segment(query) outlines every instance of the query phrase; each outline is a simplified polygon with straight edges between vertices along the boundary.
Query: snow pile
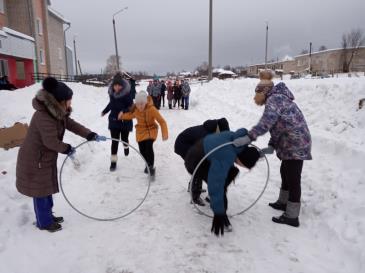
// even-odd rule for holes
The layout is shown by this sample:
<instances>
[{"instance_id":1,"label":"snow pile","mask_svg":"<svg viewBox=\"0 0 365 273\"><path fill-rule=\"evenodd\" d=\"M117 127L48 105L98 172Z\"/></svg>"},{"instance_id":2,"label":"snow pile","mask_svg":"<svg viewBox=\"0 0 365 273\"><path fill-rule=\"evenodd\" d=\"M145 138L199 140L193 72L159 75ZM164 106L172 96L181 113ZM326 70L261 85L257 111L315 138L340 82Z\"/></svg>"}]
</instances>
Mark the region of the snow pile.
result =
<instances>
[{"instance_id":1,"label":"snow pile","mask_svg":"<svg viewBox=\"0 0 365 273\"><path fill-rule=\"evenodd\" d=\"M270 157L271 174L269 187L257 205L242 216L232 219L234 231L219 240L209 233L211 220L199 215L192 209L186 189L189 178L184 169L181 159L172 152L175 137L186 127L199 124L207 118L227 117L233 130L242 127L250 128L258 121L263 109L253 104L253 91L257 81L253 79L218 81L214 80L207 85L192 85L191 111L161 109L161 113L166 119L169 126L170 139L165 143L159 138L155 145L157 176L148 198L141 208L131 216L116 222L95 222L82 217L72 211L60 194L55 197L55 212L65 217L64 230L55 234L38 231L32 225L34 217L31 199L18 194L15 188L15 168L17 149L0 152L0 171L8 172L0 175L0 271L17 273L46 271L55 272L121 273L129 272L272 272L272 267L278 272L363 272L365 268L365 172L363 167L365 158L365 109L357 111L358 100L365 97L365 77L314 80L302 79L285 81L296 97L296 101L306 116L313 138L313 161L305 162L302 179L302 193L303 205L300 229L273 224L270 217L281 214L266 206L268 202L276 199L280 185L279 160L274 156ZM99 114L108 101L106 89L70 83L75 93L73 103L75 119L99 133L108 135L106 118L101 118ZM98 192L83 189L87 185L76 172L68 174L67 183L84 183L69 189L82 206L87 200L97 209L96 197L103 189L102 183L119 179L108 174L108 147L97 147L89 162L90 173L85 171L85 175L92 173L95 181L87 177ZM34 86L14 92L0 91L0 126L11 126L15 121L29 122L33 112L31 100L41 85ZM123 196L126 192L141 199L141 189L136 186L136 194L128 179L123 188L114 191L120 195L120 203L126 202ZM120 177L130 177L131 162L120 155L119 167ZM68 132L65 141L76 145L84 141ZM269 136L258 139L257 145L266 146ZM247 187L247 198L252 197L254 188ZM244 176L236 182L250 185ZM136 146L134 132L130 138L132 145ZM116 197L112 194L105 200L112 202ZM123 178L118 183L123 186Z\"/></svg>"}]
</instances>

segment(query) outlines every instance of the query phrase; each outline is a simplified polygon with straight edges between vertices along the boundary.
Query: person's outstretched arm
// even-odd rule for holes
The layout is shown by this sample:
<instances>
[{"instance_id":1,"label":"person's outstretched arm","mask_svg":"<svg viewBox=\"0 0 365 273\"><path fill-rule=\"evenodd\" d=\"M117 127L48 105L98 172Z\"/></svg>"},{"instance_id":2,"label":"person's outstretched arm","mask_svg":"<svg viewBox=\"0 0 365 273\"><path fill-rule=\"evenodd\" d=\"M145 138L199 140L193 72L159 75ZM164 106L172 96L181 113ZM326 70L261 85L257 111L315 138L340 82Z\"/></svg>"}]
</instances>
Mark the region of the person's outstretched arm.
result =
<instances>
[{"instance_id":1,"label":"person's outstretched arm","mask_svg":"<svg viewBox=\"0 0 365 273\"><path fill-rule=\"evenodd\" d=\"M153 109L153 115L159 124L161 128L162 134L162 138L163 140L167 140L168 138L168 129L167 124L165 120L161 115L157 109Z\"/></svg>"}]
</instances>

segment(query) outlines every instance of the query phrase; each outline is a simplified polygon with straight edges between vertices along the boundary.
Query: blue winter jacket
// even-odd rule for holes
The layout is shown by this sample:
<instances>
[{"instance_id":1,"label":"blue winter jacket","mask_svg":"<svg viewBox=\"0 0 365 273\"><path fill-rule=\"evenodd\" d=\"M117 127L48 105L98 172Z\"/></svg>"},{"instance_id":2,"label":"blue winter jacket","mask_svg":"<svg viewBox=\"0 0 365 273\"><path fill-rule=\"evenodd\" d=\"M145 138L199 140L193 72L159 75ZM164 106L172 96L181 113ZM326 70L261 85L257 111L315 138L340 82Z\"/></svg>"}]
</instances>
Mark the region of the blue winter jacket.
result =
<instances>
[{"instance_id":1,"label":"blue winter jacket","mask_svg":"<svg viewBox=\"0 0 365 273\"><path fill-rule=\"evenodd\" d=\"M133 103L133 100L130 93L130 87L129 83L124 79L122 84L123 88L121 92L117 94L113 91L112 86L110 86L108 92L110 99L109 103L103 111L103 114L110 112L109 117L109 127L108 125L109 130L120 130L133 131L133 121L126 121L118 120L118 114L121 112L128 112Z\"/></svg>"},{"instance_id":2,"label":"blue winter jacket","mask_svg":"<svg viewBox=\"0 0 365 273\"><path fill-rule=\"evenodd\" d=\"M208 190L210 198L210 205L215 215L216 214L225 214L224 199L224 189L226 178L228 174L229 169L233 166L238 154L248 146L238 147L233 146L235 145L228 145L218 150L210 155L207 159L210 163L210 166L208 176ZM218 146L244 136L248 133L246 129L240 129L235 132L228 131L217 134L214 134L206 136L203 141L205 155Z\"/></svg>"}]
</instances>

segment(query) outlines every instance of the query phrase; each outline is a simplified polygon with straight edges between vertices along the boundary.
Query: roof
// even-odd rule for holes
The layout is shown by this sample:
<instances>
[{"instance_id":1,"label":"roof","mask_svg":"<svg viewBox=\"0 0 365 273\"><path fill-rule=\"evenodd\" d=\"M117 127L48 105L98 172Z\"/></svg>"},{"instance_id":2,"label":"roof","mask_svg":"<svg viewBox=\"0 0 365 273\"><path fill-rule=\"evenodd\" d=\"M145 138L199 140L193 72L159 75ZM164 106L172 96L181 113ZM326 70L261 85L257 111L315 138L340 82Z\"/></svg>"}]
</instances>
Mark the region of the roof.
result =
<instances>
[{"instance_id":1,"label":"roof","mask_svg":"<svg viewBox=\"0 0 365 273\"><path fill-rule=\"evenodd\" d=\"M68 22L68 20L64 18L64 16L52 8L50 7L48 7L48 9L49 13L55 17L57 19L61 21L65 24L71 24L69 20Z\"/></svg>"},{"instance_id":2,"label":"roof","mask_svg":"<svg viewBox=\"0 0 365 273\"><path fill-rule=\"evenodd\" d=\"M6 27L3 27L2 31L6 33L4 34L9 34L13 36L15 36L19 38L25 39L33 42L35 41L33 37L27 35L22 33ZM6 36L8 35L3 35Z\"/></svg>"}]
</instances>

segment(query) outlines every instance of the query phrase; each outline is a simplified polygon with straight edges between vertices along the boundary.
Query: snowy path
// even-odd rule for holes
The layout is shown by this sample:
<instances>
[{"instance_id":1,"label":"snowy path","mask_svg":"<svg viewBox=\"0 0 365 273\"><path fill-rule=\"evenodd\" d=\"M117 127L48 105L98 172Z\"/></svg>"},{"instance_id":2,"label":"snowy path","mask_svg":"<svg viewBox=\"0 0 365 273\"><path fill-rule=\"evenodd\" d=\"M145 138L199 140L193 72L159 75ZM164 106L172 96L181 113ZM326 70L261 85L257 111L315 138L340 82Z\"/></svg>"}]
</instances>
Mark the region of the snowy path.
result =
<instances>
[{"instance_id":1,"label":"snowy path","mask_svg":"<svg viewBox=\"0 0 365 273\"><path fill-rule=\"evenodd\" d=\"M173 153L173 144L178 133L187 127L198 124L208 118L228 117L233 130L243 126L250 128L258 119L263 109L253 105L252 93L255 80L218 81L202 86L194 86L191 110L161 110L169 125L170 138L166 143L159 140L155 143L157 176L147 200L137 212L127 218L111 223L95 222L82 217L72 211L59 193L55 199L55 212L65 217L64 230L55 234L37 231L32 225L33 217L31 200L18 194L14 188L15 166L17 150L0 151L0 171L7 170L7 175L0 175L0 272L35 273L43 271L80 273L171 272L322 272L361 272L365 270L365 200L365 178L363 164L365 157L365 113L354 111L357 97L365 95L365 79L331 79L319 81L301 80L288 82L305 114L313 134L313 152L315 160L306 162L303 173L303 207L301 219L302 226L298 229L272 224L271 217L279 214L266 205L276 198L280 181L279 170L279 160L273 156L269 158L272 171L269 187L257 205L245 214L232 220L234 231L219 239L210 234L211 220L196 213L191 204L186 189L189 178L179 157ZM75 84L74 117L98 132L107 134L106 121L98 116L107 100L104 90ZM0 99L10 102L1 106L0 125L10 125L17 120L28 121L32 113L30 101L38 87L34 86L16 93L0 93ZM67 134L66 141L76 144L81 142L80 138ZM108 161L98 167L107 176ZM259 146L264 146L269 138L265 136L258 141ZM20 113L13 113L15 101ZM79 201L88 200L89 196L81 196ZM135 144L134 133L130 139ZM351 88L352 99L348 94ZM346 126L346 122L354 126Z\"/></svg>"}]
</instances>

